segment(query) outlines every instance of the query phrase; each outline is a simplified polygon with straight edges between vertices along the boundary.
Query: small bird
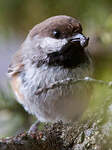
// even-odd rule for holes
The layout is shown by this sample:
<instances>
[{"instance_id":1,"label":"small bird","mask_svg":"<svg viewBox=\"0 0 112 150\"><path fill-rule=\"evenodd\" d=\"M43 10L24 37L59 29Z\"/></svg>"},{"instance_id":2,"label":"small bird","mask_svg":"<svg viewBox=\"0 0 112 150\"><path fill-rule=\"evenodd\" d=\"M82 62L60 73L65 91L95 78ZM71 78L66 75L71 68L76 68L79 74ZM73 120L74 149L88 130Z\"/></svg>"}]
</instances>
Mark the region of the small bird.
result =
<instances>
[{"instance_id":1,"label":"small bird","mask_svg":"<svg viewBox=\"0 0 112 150\"><path fill-rule=\"evenodd\" d=\"M89 91L90 87L83 83L79 83L73 84L72 82L77 80L82 79L87 76L91 76L92 72L92 61L90 55L85 47L88 45L89 39L82 34L82 27L79 21L73 17L62 15L54 16L49 18L33 27L33 29L31 30L20 48L13 57L8 69L8 73L13 90L16 96L19 103L22 104L26 111L33 114L37 117L39 121L44 122L55 122L61 120L65 122L78 119L82 114L87 107L88 102L90 98L89 97ZM66 80L66 84L61 84L65 82ZM57 84L59 86L54 86Z\"/></svg>"}]
</instances>

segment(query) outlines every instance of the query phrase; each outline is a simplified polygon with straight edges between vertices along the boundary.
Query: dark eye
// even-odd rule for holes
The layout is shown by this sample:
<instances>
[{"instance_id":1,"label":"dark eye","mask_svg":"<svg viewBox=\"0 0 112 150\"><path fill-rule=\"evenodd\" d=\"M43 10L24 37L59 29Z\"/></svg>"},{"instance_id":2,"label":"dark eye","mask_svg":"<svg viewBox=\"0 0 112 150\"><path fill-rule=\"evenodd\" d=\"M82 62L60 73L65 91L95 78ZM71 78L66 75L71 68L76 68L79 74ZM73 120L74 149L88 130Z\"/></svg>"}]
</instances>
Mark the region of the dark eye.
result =
<instances>
[{"instance_id":1,"label":"dark eye","mask_svg":"<svg viewBox=\"0 0 112 150\"><path fill-rule=\"evenodd\" d=\"M60 31L56 30L53 31L53 35L57 40L59 38L61 34Z\"/></svg>"}]
</instances>

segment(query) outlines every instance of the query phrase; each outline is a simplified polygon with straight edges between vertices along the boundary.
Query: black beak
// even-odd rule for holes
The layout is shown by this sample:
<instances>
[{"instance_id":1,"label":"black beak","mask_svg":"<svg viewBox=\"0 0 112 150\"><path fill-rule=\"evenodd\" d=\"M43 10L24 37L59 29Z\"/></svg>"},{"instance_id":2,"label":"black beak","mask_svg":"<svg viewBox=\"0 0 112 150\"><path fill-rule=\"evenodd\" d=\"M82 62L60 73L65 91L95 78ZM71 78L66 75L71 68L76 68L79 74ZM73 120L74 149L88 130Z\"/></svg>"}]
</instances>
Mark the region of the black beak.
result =
<instances>
[{"instance_id":1,"label":"black beak","mask_svg":"<svg viewBox=\"0 0 112 150\"><path fill-rule=\"evenodd\" d=\"M89 37L86 38L83 34L78 33L78 34L75 35L70 38L68 38L68 42L69 40L70 42L75 44L78 43L82 46L80 47L86 47L87 46L89 41Z\"/></svg>"}]
</instances>

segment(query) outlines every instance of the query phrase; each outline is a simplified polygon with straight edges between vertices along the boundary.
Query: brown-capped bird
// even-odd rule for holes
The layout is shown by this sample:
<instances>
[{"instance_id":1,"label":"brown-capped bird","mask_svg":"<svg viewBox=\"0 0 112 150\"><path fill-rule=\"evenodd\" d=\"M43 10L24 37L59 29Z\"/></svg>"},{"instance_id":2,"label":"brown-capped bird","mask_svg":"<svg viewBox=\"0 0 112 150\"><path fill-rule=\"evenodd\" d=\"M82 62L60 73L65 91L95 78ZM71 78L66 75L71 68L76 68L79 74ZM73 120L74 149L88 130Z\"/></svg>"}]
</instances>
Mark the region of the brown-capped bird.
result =
<instances>
[{"instance_id":1,"label":"brown-capped bird","mask_svg":"<svg viewBox=\"0 0 112 150\"><path fill-rule=\"evenodd\" d=\"M16 53L12 59L12 61L8 69L8 74L11 79L11 84L15 94L19 103L21 103L26 110L30 113L35 115L41 122L54 122L60 120L62 120L66 122L72 120L79 118L84 111L88 103L89 98L88 93L90 88L83 83L72 84L72 81L76 81L79 79L82 79L87 76L90 76L92 72L92 62L90 56L85 48L88 44L88 39L82 33L82 28L80 22L76 19L69 16L59 15L61 16L56 16L49 18L37 25L31 30L20 48ZM67 81L65 85L60 83L70 80L68 79L72 79L71 83ZM53 87L54 83L59 83L59 86Z\"/></svg>"}]
</instances>

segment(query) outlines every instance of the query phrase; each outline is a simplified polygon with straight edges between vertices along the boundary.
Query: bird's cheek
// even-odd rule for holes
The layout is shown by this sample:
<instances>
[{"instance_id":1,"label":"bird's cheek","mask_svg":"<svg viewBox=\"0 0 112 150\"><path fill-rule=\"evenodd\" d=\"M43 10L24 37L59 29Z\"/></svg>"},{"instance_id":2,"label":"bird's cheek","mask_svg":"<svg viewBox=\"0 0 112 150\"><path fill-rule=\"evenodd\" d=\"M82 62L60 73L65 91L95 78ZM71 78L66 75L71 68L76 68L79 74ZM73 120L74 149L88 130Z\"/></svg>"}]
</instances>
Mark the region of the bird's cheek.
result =
<instances>
[{"instance_id":1,"label":"bird's cheek","mask_svg":"<svg viewBox=\"0 0 112 150\"><path fill-rule=\"evenodd\" d=\"M48 37L46 37L41 43L40 45L42 49L43 49L46 54L52 53L55 52L60 51L63 46L64 45L68 42L67 41L66 39L56 39Z\"/></svg>"}]
</instances>

